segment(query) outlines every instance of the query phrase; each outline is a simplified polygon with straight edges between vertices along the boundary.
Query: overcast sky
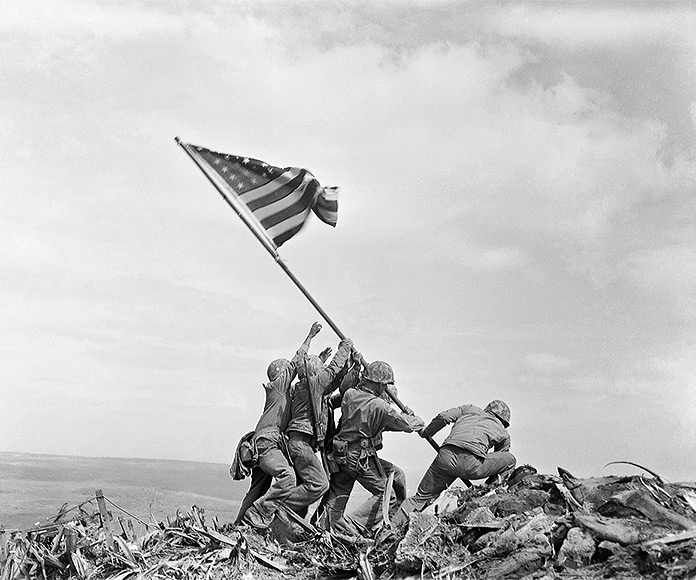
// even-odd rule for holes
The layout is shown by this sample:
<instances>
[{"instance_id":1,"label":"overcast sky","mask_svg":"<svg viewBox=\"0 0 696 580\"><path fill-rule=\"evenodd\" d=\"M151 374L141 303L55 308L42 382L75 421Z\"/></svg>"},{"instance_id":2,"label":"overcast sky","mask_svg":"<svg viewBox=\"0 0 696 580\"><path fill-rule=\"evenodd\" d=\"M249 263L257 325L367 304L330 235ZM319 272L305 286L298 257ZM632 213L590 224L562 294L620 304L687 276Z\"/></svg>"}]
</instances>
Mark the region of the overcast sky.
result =
<instances>
[{"instance_id":1,"label":"overcast sky","mask_svg":"<svg viewBox=\"0 0 696 580\"><path fill-rule=\"evenodd\" d=\"M559 465L582 477L620 472L606 462L633 460L674 481L696 479L696 98L696 10L690 2L386 2L68 1L3 1L0 46L0 451L196 460L229 463L239 436L253 428L263 406L262 382L270 359L292 356L318 314L174 142L174 137L220 151L310 169L322 184L341 186L338 227L330 228L316 219L280 249L285 262L366 358L391 362L402 400L427 421L446 408L501 398L512 408L512 450L522 462L552 474ZM382 455L407 468L412 490L432 459L432 449L414 434L388 435ZM314 352L339 340L326 324L313 343Z\"/></svg>"}]
</instances>

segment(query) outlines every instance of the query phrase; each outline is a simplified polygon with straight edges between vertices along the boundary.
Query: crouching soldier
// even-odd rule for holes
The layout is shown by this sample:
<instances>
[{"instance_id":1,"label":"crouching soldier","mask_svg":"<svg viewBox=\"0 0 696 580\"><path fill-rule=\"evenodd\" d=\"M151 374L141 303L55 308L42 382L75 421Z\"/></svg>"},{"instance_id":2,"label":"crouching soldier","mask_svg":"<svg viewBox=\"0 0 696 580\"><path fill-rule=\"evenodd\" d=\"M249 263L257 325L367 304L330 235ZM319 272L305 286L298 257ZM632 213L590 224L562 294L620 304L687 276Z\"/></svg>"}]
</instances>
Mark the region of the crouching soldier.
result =
<instances>
[{"instance_id":1,"label":"crouching soldier","mask_svg":"<svg viewBox=\"0 0 696 580\"><path fill-rule=\"evenodd\" d=\"M247 495L250 496L265 488L264 479L261 472L273 478L270 488L246 510L249 503L247 497L242 503L238 520L242 514L242 509L246 509L242 519L256 528L267 528L272 522L280 503L289 496L296 484L295 472L288 460L285 449L285 431L289 422L291 410L291 384L296 375L298 365L306 355L312 339L321 329L321 325L316 321L312 326L307 337L291 361L281 358L272 362L267 369L268 383L264 384L265 394L265 402L264 409L255 429L253 440L258 453L258 468L255 479L252 473L252 485Z\"/></svg>"},{"instance_id":2,"label":"crouching soldier","mask_svg":"<svg viewBox=\"0 0 696 580\"><path fill-rule=\"evenodd\" d=\"M389 474L399 469L378 456L376 452L382 448L382 432L387 431L411 432L420 430L425 424L419 417L399 412L381 397L394 383L393 369L386 362L374 361L368 365L362 378L356 387L345 391L341 404L341 420L339 430L333 440L333 453L339 470L332 475L326 501L326 517L329 526L354 531L354 527L347 522L343 516L351 492L356 481L374 495L355 511L360 515L360 521L354 517L355 522L370 530L379 523L382 509L381 505ZM390 500L391 509L396 509L396 496L392 493Z\"/></svg>"},{"instance_id":3,"label":"crouching soldier","mask_svg":"<svg viewBox=\"0 0 696 580\"><path fill-rule=\"evenodd\" d=\"M440 448L437 455L419 484L417 493L403 502L393 521L397 525L406 521L407 514L413 511L421 511L431 504L458 478L465 480L487 479L487 483L491 483L500 476L503 480L513 471L517 459L509 452L511 439L507 431L510 420L510 409L502 400L493 400L483 410L473 405L465 405L441 412L432 420L430 424L418 433L423 437L431 437L439 431L447 424L453 423L452 430Z\"/></svg>"}]
</instances>

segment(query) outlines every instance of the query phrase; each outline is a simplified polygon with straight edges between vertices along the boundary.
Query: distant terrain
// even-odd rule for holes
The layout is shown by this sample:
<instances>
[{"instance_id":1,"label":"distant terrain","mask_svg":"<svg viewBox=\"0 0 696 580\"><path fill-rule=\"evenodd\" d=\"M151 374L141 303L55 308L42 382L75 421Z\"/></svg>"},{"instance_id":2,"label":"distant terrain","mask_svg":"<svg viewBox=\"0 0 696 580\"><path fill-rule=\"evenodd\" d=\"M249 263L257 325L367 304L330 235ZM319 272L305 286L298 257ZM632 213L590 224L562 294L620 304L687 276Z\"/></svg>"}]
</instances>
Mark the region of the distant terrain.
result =
<instances>
[{"instance_id":1,"label":"distant terrain","mask_svg":"<svg viewBox=\"0 0 696 580\"><path fill-rule=\"evenodd\" d=\"M96 489L101 489L107 498L132 514L146 521L162 521L176 513L177 509L190 510L193 504L205 510L206 516L217 516L221 523L232 522L249 481L235 482L228 474L228 465L198 462L115 458L93 458L0 452L0 528L26 529L57 514L63 504L67 503L69 508L92 498ZM113 515L128 516L110 506Z\"/></svg>"}]
</instances>

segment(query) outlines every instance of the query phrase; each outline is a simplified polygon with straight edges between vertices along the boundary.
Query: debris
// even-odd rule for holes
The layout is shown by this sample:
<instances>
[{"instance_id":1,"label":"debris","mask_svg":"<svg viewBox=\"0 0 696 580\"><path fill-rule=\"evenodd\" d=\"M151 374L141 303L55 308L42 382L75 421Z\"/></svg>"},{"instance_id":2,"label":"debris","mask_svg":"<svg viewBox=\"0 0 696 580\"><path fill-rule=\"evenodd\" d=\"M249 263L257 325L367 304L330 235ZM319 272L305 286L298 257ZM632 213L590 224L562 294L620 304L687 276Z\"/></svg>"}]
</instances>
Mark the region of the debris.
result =
<instances>
[{"instance_id":1,"label":"debris","mask_svg":"<svg viewBox=\"0 0 696 580\"><path fill-rule=\"evenodd\" d=\"M424 562L427 558L433 547L433 542L425 544L439 525L439 518L434 515L415 512L409 514L409 525L405 536L398 546L395 557L395 565L403 570L416 571L420 570Z\"/></svg>"},{"instance_id":2,"label":"debris","mask_svg":"<svg viewBox=\"0 0 696 580\"><path fill-rule=\"evenodd\" d=\"M603 515L611 515L618 517L634 515L648 519L657 524L670 525L683 529L689 529L696 526L696 521L690 519L662 506L654 500L646 490L636 489L625 491L612 496L606 503L599 507L598 512Z\"/></svg>"},{"instance_id":3,"label":"debris","mask_svg":"<svg viewBox=\"0 0 696 580\"><path fill-rule=\"evenodd\" d=\"M588 532L578 527L574 527L569 530L558 554L557 561L558 565L565 568L577 569L589 565L596 550L596 544L593 536Z\"/></svg>"},{"instance_id":4,"label":"debris","mask_svg":"<svg viewBox=\"0 0 696 580\"><path fill-rule=\"evenodd\" d=\"M527 465L512 483L449 488L449 497L434 509L409 514L408 526L391 527L387 516L377 532L351 536L314 527L292 511L282 510L270 529L263 531L206 520L204 509L195 506L157 523L142 522L103 496L99 503L96 496L74 508L63 505L56 516L28 530L0 530L0 580L40 579L121 580L139 579L216 580L279 580L293 577L302 580L337 580L357 577L361 580L393 580L416 576L433 580L468 579L491 580L563 580L612 577L618 579L649 577L655 580L696 578L696 499L694 483L673 484L645 475L580 479L561 467L558 476L540 474ZM107 504L129 516L124 520L104 510Z\"/></svg>"},{"instance_id":5,"label":"debris","mask_svg":"<svg viewBox=\"0 0 696 580\"><path fill-rule=\"evenodd\" d=\"M654 476L654 477L658 483L662 483L662 479L658 474L651 470L643 466L633 462L629 461L615 461L607 463L603 467L607 467L610 465L620 464L631 465L639 468Z\"/></svg>"}]
</instances>

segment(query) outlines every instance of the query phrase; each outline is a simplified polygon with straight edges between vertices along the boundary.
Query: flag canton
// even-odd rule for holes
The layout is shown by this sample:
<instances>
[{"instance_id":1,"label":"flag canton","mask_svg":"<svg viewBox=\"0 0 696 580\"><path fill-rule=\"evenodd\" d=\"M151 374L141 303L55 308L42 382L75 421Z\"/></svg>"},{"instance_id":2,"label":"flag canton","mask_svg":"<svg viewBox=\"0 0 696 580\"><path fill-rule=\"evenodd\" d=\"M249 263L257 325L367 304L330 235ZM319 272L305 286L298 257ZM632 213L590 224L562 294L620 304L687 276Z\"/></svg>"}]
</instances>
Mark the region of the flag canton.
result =
<instances>
[{"instance_id":1,"label":"flag canton","mask_svg":"<svg viewBox=\"0 0 696 580\"><path fill-rule=\"evenodd\" d=\"M237 194L241 195L250 190L263 186L286 172L290 168L279 168L253 158L238 156L212 151L202 147L195 146L196 151L220 176Z\"/></svg>"}]
</instances>

